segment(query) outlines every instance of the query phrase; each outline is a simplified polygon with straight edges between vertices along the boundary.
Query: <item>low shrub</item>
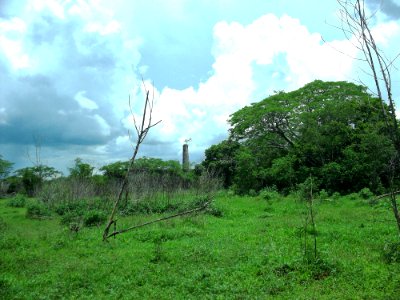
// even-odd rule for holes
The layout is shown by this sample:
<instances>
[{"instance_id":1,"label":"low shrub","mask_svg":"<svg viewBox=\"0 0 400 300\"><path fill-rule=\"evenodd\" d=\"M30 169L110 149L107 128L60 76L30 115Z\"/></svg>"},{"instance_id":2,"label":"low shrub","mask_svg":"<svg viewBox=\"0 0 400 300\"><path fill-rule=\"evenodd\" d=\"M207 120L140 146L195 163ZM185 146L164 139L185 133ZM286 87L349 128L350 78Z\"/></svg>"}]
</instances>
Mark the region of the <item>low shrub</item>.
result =
<instances>
[{"instance_id":1,"label":"low shrub","mask_svg":"<svg viewBox=\"0 0 400 300\"><path fill-rule=\"evenodd\" d=\"M257 192L256 190L252 189L251 188L248 192L248 195L252 197L256 197L258 193Z\"/></svg>"},{"instance_id":2,"label":"low shrub","mask_svg":"<svg viewBox=\"0 0 400 300\"><path fill-rule=\"evenodd\" d=\"M219 208L212 204L208 207L207 208L205 212L206 212L206 213L218 218L223 217L223 211Z\"/></svg>"},{"instance_id":3,"label":"low shrub","mask_svg":"<svg viewBox=\"0 0 400 300\"><path fill-rule=\"evenodd\" d=\"M400 263L400 242L390 242L386 244L384 248L383 253L384 260L388 263Z\"/></svg>"},{"instance_id":4,"label":"low shrub","mask_svg":"<svg viewBox=\"0 0 400 300\"><path fill-rule=\"evenodd\" d=\"M347 198L353 201L354 201L360 198L360 195L357 193L352 193L348 195L347 194Z\"/></svg>"},{"instance_id":5,"label":"low shrub","mask_svg":"<svg viewBox=\"0 0 400 300\"><path fill-rule=\"evenodd\" d=\"M27 200L26 202L26 197L22 195L19 194L14 197L8 200L7 204L8 206L18 208L25 207Z\"/></svg>"},{"instance_id":6,"label":"low shrub","mask_svg":"<svg viewBox=\"0 0 400 300\"><path fill-rule=\"evenodd\" d=\"M91 210L87 212L86 212L83 217L83 221L84 225L88 227L101 225L102 224L106 221L107 217L105 213L101 211L97 210Z\"/></svg>"},{"instance_id":7,"label":"low shrub","mask_svg":"<svg viewBox=\"0 0 400 300\"><path fill-rule=\"evenodd\" d=\"M63 214L60 220L60 224L62 225L66 225L68 226L73 223L80 223L82 218L82 216L77 214L73 212L68 212L64 214Z\"/></svg>"},{"instance_id":8,"label":"low shrub","mask_svg":"<svg viewBox=\"0 0 400 300\"><path fill-rule=\"evenodd\" d=\"M336 265L329 262L320 258L313 260L307 265L307 271L310 272L311 278L315 280L322 280L326 278L331 275L333 275L338 272L337 271L337 267Z\"/></svg>"},{"instance_id":9,"label":"low shrub","mask_svg":"<svg viewBox=\"0 0 400 300\"><path fill-rule=\"evenodd\" d=\"M278 193L276 189L272 188L264 188L264 189L260 191L259 195L259 199L260 198L267 201L274 200L276 200L282 198L281 194Z\"/></svg>"},{"instance_id":10,"label":"low shrub","mask_svg":"<svg viewBox=\"0 0 400 300\"><path fill-rule=\"evenodd\" d=\"M73 213L82 215L87 209L87 203L84 201L70 201L72 202L67 202L58 204L54 209L57 214L61 216L72 212Z\"/></svg>"},{"instance_id":11,"label":"low shrub","mask_svg":"<svg viewBox=\"0 0 400 300\"><path fill-rule=\"evenodd\" d=\"M327 200L329 199L329 195L327 191L324 189L320 190L319 193L318 198L321 200Z\"/></svg>"},{"instance_id":12,"label":"low shrub","mask_svg":"<svg viewBox=\"0 0 400 300\"><path fill-rule=\"evenodd\" d=\"M341 198L341 194L338 192L334 192L331 197L333 200L339 200Z\"/></svg>"},{"instance_id":13,"label":"low shrub","mask_svg":"<svg viewBox=\"0 0 400 300\"><path fill-rule=\"evenodd\" d=\"M47 218L51 216L51 212L50 211L42 202L35 201L28 204L27 207L26 217L28 218L35 219L40 219Z\"/></svg>"},{"instance_id":14,"label":"low shrub","mask_svg":"<svg viewBox=\"0 0 400 300\"><path fill-rule=\"evenodd\" d=\"M363 200L368 200L374 197L374 195L370 190L369 188L362 188L364 189L360 190L358 194L360 198L365 199Z\"/></svg>"}]
</instances>

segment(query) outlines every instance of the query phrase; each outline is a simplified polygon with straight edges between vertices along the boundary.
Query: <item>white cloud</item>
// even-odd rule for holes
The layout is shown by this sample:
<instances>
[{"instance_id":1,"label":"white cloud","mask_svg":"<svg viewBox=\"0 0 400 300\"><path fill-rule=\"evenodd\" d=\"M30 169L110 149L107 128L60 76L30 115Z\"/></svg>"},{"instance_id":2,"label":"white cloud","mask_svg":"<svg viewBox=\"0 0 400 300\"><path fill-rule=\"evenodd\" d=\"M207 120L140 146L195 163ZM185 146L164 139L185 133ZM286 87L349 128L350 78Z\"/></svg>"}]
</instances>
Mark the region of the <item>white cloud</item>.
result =
<instances>
[{"instance_id":1,"label":"white cloud","mask_svg":"<svg viewBox=\"0 0 400 300\"><path fill-rule=\"evenodd\" d=\"M105 24L103 24L96 22L91 23L87 24L85 30L89 32L96 32L101 34L102 35L106 35L110 34L117 33L121 30L121 24L115 20L111 20L111 21Z\"/></svg>"},{"instance_id":2,"label":"white cloud","mask_svg":"<svg viewBox=\"0 0 400 300\"><path fill-rule=\"evenodd\" d=\"M86 91L80 91L75 94L74 99L81 107L89 110L93 110L98 109L98 106L95 101L92 100L86 97L85 98Z\"/></svg>"},{"instance_id":3,"label":"white cloud","mask_svg":"<svg viewBox=\"0 0 400 300\"><path fill-rule=\"evenodd\" d=\"M144 155L158 154L162 157L179 155L181 144L186 138L192 138L191 149L200 158L207 147L227 136L229 115L246 105L262 99L275 90L294 90L315 79L330 80L350 80L354 70L354 62L352 58L357 56L357 51L348 40L336 40L323 43L320 33L312 32L297 19L287 16L278 17L270 13L247 23L221 21L215 24L213 32L209 32L211 21L206 25L203 16L196 11L191 11L188 1L178 0L171 3L163 0L147 1L117 1L81 0L77 1L33 0L21 8L23 12L15 19L0 19L0 64L5 61L11 84L0 91L0 95L6 95L14 101L7 101L4 109L0 109L0 124L10 120L15 107L32 107L31 116L36 112L35 104L24 95L29 95L38 102L45 113L37 114L38 122L31 120L32 128L40 123L46 134L53 131L56 138L66 134L65 143L76 145L96 145L97 150L92 153L101 154L101 160L106 156L125 159L126 154L131 152L131 144L126 129L130 130L133 141L135 131L128 105L128 91L132 88L132 108L139 121L144 99L138 74L154 73L170 76L177 82L185 78L196 78L198 73L193 75L200 65L207 66L201 78L194 85L182 83L179 89L160 84L159 90L146 81L147 88L155 94L153 121L162 120L161 124L152 129L141 151ZM392 37L399 34L398 23L386 23L376 27L374 33L378 42L387 47L392 46ZM196 61L184 60L185 68L179 68L181 53L190 53L195 47L197 52L193 56ZM213 35L213 47L209 47L205 32ZM172 67L160 70L163 61L170 61ZM232 19L220 14L214 20ZM203 31L203 37L199 40L195 30ZM215 1L208 1L209 5L216 6ZM178 76L180 70L185 70L184 75ZM43 115L47 115L50 121L43 120ZM213 54L201 53L208 50ZM6 75L0 74L2 81Z\"/></svg>"},{"instance_id":4,"label":"white cloud","mask_svg":"<svg viewBox=\"0 0 400 300\"><path fill-rule=\"evenodd\" d=\"M227 120L229 115L242 107L260 99L255 98L258 86L264 90L295 89L315 79L332 80L344 80L351 73L353 61L350 56L355 56L355 52L348 41L334 41L327 43L323 43L320 34L310 32L299 21L288 16L279 17L269 14L263 16L246 26L236 22L231 23L221 22L215 25L213 54L215 58L212 75L205 81L199 84L199 88L190 87L180 90L167 87L160 91L156 91L157 99L154 115L156 120L163 119L162 123L154 129L158 139L172 142L179 141L191 136L194 144L208 147L217 137L226 136L228 127ZM274 63L278 55L283 55L287 69L283 70L277 69ZM266 66L266 71L271 71L261 75L254 72L256 66ZM349 56L342 55L339 51L348 52Z\"/></svg>"},{"instance_id":5,"label":"white cloud","mask_svg":"<svg viewBox=\"0 0 400 300\"><path fill-rule=\"evenodd\" d=\"M21 38L26 33L27 27L26 23L22 19L18 18L13 18L10 20L0 20L0 54L2 51L10 63L11 67L15 70L27 68L29 67L31 63L28 54L24 53L23 44Z\"/></svg>"},{"instance_id":6,"label":"white cloud","mask_svg":"<svg viewBox=\"0 0 400 300\"><path fill-rule=\"evenodd\" d=\"M65 15L64 6L66 4L56 0L34 0L29 2L29 8L36 12L40 13L44 11L48 11L49 12L53 15L60 19L65 19Z\"/></svg>"},{"instance_id":7,"label":"white cloud","mask_svg":"<svg viewBox=\"0 0 400 300\"><path fill-rule=\"evenodd\" d=\"M111 132L111 128L107 122L101 116L97 114L96 113L93 117L93 118L98 124L99 125L101 134L105 136L109 136Z\"/></svg>"},{"instance_id":8,"label":"white cloud","mask_svg":"<svg viewBox=\"0 0 400 300\"><path fill-rule=\"evenodd\" d=\"M391 22L385 23L381 23L374 27L372 31L372 34L376 43L380 44L383 46L388 46L388 44L389 40L400 33L400 27L398 23L399 22L392 21Z\"/></svg>"}]
</instances>

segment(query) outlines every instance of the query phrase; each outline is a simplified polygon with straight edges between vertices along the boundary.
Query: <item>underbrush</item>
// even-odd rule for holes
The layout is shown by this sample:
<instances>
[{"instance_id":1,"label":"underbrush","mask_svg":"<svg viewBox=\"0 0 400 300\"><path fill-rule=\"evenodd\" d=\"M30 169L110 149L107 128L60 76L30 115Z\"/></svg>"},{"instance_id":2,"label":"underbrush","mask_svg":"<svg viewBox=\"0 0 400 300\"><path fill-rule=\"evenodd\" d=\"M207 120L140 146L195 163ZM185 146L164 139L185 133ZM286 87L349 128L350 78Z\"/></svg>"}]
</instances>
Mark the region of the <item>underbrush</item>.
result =
<instances>
[{"instance_id":1,"label":"underbrush","mask_svg":"<svg viewBox=\"0 0 400 300\"><path fill-rule=\"evenodd\" d=\"M285 197L276 195L274 191L267 191L272 197L240 197L222 192L217 194L207 212L169 220L142 227L102 242L102 215L101 204L107 200L99 198L55 205L51 209L51 217L28 219L25 215L31 203L40 203L33 199L26 199L26 207L11 207L7 205L8 199L0 200L0 262L0 298L9 299L87 299L230 299L234 298L249 299L397 299L400 292L400 264L398 257L397 229L389 208L372 206L360 196L342 197L332 201L316 200L317 210L318 256L304 256L303 235L298 231L304 224L304 204L292 195ZM193 193L176 199L170 198L170 204L183 203L178 207L154 214L160 204L148 204L151 209L118 216L118 225L123 228L132 224L139 224L170 214L203 205L209 200L205 197ZM169 200L160 195L159 200Z\"/></svg>"},{"instance_id":2,"label":"underbrush","mask_svg":"<svg viewBox=\"0 0 400 300\"><path fill-rule=\"evenodd\" d=\"M25 207L27 201L26 200L26 196L18 194L12 198L11 198L7 201L7 205L11 207L22 208L20 207Z\"/></svg>"},{"instance_id":3,"label":"underbrush","mask_svg":"<svg viewBox=\"0 0 400 300\"><path fill-rule=\"evenodd\" d=\"M26 215L27 218L36 219L43 219L51 217L51 212L49 208L43 203L39 201L33 200L35 201L32 201L27 204Z\"/></svg>"}]
</instances>

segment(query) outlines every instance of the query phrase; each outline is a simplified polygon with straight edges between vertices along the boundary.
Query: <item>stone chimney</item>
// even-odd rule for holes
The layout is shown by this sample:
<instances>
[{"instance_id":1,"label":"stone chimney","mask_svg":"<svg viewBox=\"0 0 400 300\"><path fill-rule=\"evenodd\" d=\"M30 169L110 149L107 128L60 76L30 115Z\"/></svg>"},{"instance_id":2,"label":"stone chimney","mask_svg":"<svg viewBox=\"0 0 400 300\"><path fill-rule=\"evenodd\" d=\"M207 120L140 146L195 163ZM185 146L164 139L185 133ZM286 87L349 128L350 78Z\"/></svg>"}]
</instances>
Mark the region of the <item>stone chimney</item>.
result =
<instances>
[{"instance_id":1,"label":"stone chimney","mask_svg":"<svg viewBox=\"0 0 400 300\"><path fill-rule=\"evenodd\" d=\"M189 154L188 145L186 142L184 145L183 143L182 160L182 168L184 172L189 171L189 165L190 167L189 158Z\"/></svg>"}]
</instances>

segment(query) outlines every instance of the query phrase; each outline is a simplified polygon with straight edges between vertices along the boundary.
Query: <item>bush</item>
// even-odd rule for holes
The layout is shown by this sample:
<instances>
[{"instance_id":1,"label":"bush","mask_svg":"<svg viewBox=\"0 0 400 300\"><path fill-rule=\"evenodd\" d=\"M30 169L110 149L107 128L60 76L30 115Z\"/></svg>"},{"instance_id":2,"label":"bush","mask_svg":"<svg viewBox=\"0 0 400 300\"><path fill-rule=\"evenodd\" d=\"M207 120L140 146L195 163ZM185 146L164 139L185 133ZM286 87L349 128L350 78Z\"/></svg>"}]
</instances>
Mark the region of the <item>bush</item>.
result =
<instances>
[{"instance_id":1,"label":"bush","mask_svg":"<svg viewBox=\"0 0 400 300\"><path fill-rule=\"evenodd\" d=\"M319 182L313 177L309 177L302 183L297 185L298 195L299 199L302 200L308 201L312 198L310 197L315 197L319 191Z\"/></svg>"},{"instance_id":2,"label":"bush","mask_svg":"<svg viewBox=\"0 0 400 300\"><path fill-rule=\"evenodd\" d=\"M101 225L103 223L106 221L107 217L105 213L101 211L95 210L91 210L87 212L86 212L83 217L83 221L84 225L88 227Z\"/></svg>"},{"instance_id":3,"label":"bush","mask_svg":"<svg viewBox=\"0 0 400 300\"><path fill-rule=\"evenodd\" d=\"M329 195L327 191L325 189L321 189L323 190L319 191L319 199L321 200L325 200L329 199Z\"/></svg>"},{"instance_id":4,"label":"bush","mask_svg":"<svg viewBox=\"0 0 400 300\"><path fill-rule=\"evenodd\" d=\"M400 263L400 242L390 242L392 243L387 243L384 248L383 254L384 260L388 263Z\"/></svg>"},{"instance_id":5,"label":"bush","mask_svg":"<svg viewBox=\"0 0 400 300\"><path fill-rule=\"evenodd\" d=\"M83 215L85 210L87 210L87 203L84 201L72 201L74 202L69 202L58 204L54 209L57 214L61 216L66 215L64 214L72 213L76 214Z\"/></svg>"},{"instance_id":6,"label":"bush","mask_svg":"<svg viewBox=\"0 0 400 300\"><path fill-rule=\"evenodd\" d=\"M332 197L333 200L339 200L341 198L341 194L338 192L334 192L331 197Z\"/></svg>"},{"instance_id":7,"label":"bush","mask_svg":"<svg viewBox=\"0 0 400 300\"><path fill-rule=\"evenodd\" d=\"M27 207L26 217L34 219L40 219L47 218L51 216L51 213L49 209L41 202L36 201L28 204Z\"/></svg>"},{"instance_id":8,"label":"bush","mask_svg":"<svg viewBox=\"0 0 400 300\"><path fill-rule=\"evenodd\" d=\"M219 208L215 206L212 204L208 207L207 207L205 211L206 213L218 218L223 217L223 211Z\"/></svg>"},{"instance_id":9,"label":"bush","mask_svg":"<svg viewBox=\"0 0 400 300\"><path fill-rule=\"evenodd\" d=\"M63 214L61 218L60 223L62 225L68 225L68 226L73 223L80 223L82 218L83 217L73 212L68 212L64 214Z\"/></svg>"},{"instance_id":10,"label":"bush","mask_svg":"<svg viewBox=\"0 0 400 300\"><path fill-rule=\"evenodd\" d=\"M8 200L7 204L8 206L18 208L25 207L26 203L26 198L22 195L19 194L14 197Z\"/></svg>"},{"instance_id":11,"label":"bush","mask_svg":"<svg viewBox=\"0 0 400 300\"><path fill-rule=\"evenodd\" d=\"M348 195L347 194L347 198L353 201L356 200L358 200L360 196L359 195L358 193L352 193Z\"/></svg>"},{"instance_id":12,"label":"bush","mask_svg":"<svg viewBox=\"0 0 400 300\"><path fill-rule=\"evenodd\" d=\"M359 191L358 195L363 199L366 200L370 199L374 197L374 195L370 190L369 188L363 188L363 189Z\"/></svg>"},{"instance_id":13,"label":"bush","mask_svg":"<svg viewBox=\"0 0 400 300\"><path fill-rule=\"evenodd\" d=\"M275 188L264 188L264 189L260 191L259 195L259 199L260 198L267 201L280 199L281 197L281 196L277 191Z\"/></svg>"},{"instance_id":14,"label":"bush","mask_svg":"<svg viewBox=\"0 0 400 300\"><path fill-rule=\"evenodd\" d=\"M252 197L258 196L257 195L257 193L255 189L251 189L248 191L248 195Z\"/></svg>"}]
</instances>

